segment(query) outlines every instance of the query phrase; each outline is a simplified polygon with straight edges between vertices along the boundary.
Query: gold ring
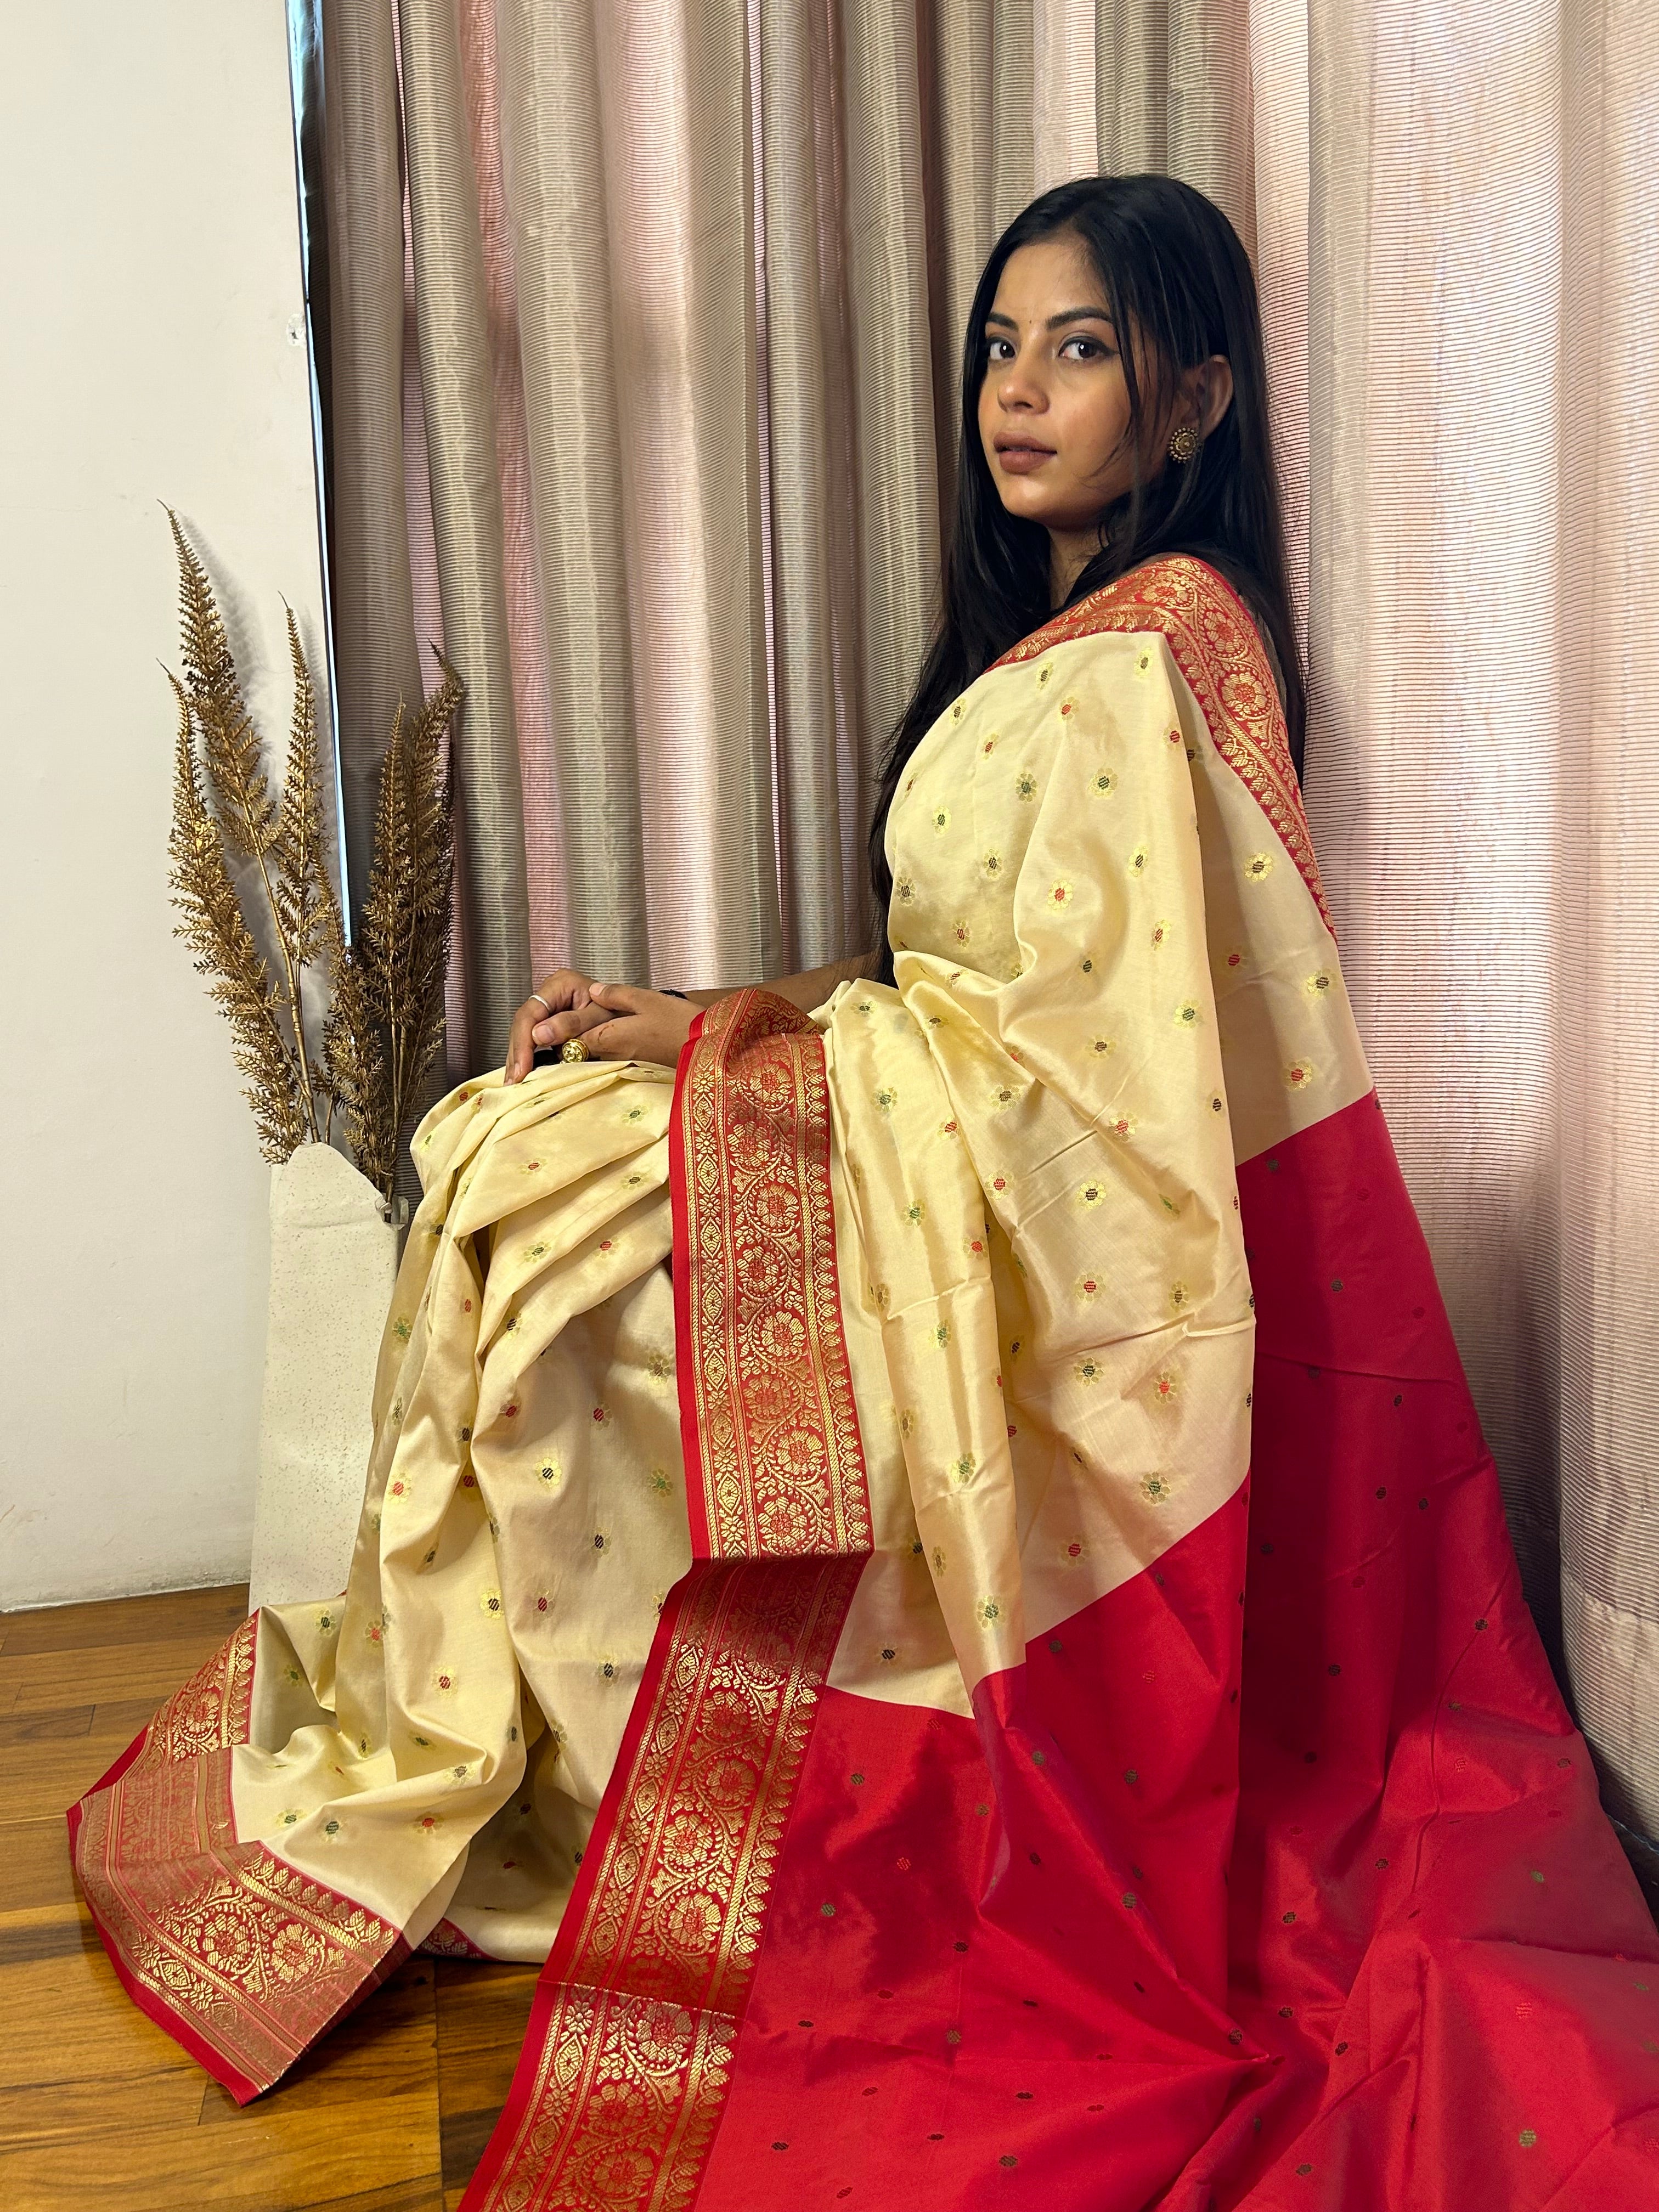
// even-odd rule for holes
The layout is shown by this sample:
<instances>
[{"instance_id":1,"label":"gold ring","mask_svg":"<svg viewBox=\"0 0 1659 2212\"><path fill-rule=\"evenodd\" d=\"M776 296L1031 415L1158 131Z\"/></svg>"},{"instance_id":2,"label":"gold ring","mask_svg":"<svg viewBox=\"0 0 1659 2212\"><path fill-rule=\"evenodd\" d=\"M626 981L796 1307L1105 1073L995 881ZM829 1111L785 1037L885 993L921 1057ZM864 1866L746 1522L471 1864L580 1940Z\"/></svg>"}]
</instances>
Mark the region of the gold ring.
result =
<instances>
[{"instance_id":1,"label":"gold ring","mask_svg":"<svg viewBox=\"0 0 1659 2212\"><path fill-rule=\"evenodd\" d=\"M560 1057L562 1062L574 1064L586 1061L590 1057L589 1050L583 1038L579 1036L568 1039L561 1048Z\"/></svg>"}]
</instances>

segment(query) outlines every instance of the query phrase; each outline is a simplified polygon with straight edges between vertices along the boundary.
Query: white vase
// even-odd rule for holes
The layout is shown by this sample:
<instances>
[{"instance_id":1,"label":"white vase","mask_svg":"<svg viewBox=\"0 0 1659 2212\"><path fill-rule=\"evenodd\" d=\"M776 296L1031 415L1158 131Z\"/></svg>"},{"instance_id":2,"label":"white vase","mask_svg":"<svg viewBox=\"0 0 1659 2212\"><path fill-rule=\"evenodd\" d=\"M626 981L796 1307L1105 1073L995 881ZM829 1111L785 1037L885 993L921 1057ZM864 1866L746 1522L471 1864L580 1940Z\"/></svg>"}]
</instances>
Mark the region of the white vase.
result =
<instances>
[{"instance_id":1,"label":"white vase","mask_svg":"<svg viewBox=\"0 0 1659 2212\"><path fill-rule=\"evenodd\" d=\"M377 1189L330 1145L307 1144L271 1172L269 1318L249 1607L335 1595L343 1589L355 1540L372 1439L371 1399L379 1348L392 1293L408 1206L400 1200L390 1221Z\"/></svg>"}]
</instances>

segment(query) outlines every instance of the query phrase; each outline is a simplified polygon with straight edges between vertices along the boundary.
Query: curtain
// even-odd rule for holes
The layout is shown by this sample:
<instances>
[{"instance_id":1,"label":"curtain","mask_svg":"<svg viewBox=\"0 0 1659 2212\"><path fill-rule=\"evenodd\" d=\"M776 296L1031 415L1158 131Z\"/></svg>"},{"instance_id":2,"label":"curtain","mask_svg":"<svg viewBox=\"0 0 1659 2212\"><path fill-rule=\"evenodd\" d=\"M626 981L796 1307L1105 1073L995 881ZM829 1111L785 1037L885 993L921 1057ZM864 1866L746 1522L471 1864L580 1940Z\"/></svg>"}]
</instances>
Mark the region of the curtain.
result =
<instances>
[{"instance_id":1,"label":"curtain","mask_svg":"<svg viewBox=\"0 0 1659 2212\"><path fill-rule=\"evenodd\" d=\"M1659 403L1638 356L1659 295L1659 212L1638 0L325 0L336 617L347 842L361 889L384 733L442 644L469 684L456 754L461 825L451 1072L491 1064L532 976L568 961L613 978L714 987L818 964L871 942L863 854L872 769L927 641L954 465L957 364L973 283L998 231L1038 189L1089 170L1166 169L1216 198L1255 256L1310 695L1308 794L1352 993L1502 1474L1528 1592L1633 1842L1659 1832L1659 1546L1655 1524L1652 1225L1659 992L1644 957L1659 905L1654 765L1638 723L1658 647L1643 623L1659 562L1650 470Z\"/></svg>"},{"instance_id":2,"label":"curtain","mask_svg":"<svg viewBox=\"0 0 1659 2212\"><path fill-rule=\"evenodd\" d=\"M454 1064L494 1058L532 975L563 960L613 975L711 986L820 963L871 940L863 848L874 761L903 704L934 616L942 508L951 496L958 356L973 283L997 232L1041 185L1110 161L1170 165L1217 194L1253 234L1243 18L1223 0L1150 9L1054 0L924 0L912 11L860 0L589 0L557 9L506 0L327 0L329 224L335 293L333 501L347 841L358 885L366 870L375 773L392 714L443 644L470 688L458 744L461 861Z\"/></svg>"},{"instance_id":3,"label":"curtain","mask_svg":"<svg viewBox=\"0 0 1659 2212\"><path fill-rule=\"evenodd\" d=\"M1659 665L1651 610L1659 584L1659 398L1644 357L1659 303L1659 110L1650 12L1631 0L1315 0L1309 13L1311 553L1309 800L1357 1010L1504 1486L1529 1596L1600 1759L1609 1809L1650 1839L1659 1832L1659 1373L1654 1362L1659 1079L1659 770L1646 721Z\"/></svg>"}]
</instances>

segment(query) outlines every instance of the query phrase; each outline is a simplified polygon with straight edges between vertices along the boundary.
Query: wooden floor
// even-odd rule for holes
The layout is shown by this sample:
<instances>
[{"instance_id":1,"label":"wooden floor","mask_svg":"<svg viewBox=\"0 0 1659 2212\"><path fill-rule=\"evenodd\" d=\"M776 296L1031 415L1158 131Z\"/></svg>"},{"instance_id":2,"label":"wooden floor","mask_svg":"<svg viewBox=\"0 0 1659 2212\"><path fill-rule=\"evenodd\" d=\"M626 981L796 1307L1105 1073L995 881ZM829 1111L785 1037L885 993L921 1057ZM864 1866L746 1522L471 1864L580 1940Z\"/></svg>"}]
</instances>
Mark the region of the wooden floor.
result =
<instances>
[{"instance_id":1,"label":"wooden floor","mask_svg":"<svg viewBox=\"0 0 1659 2212\"><path fill-rule=\"evenodd\" d=\"M246 1589L235 1587L0 1616L0 2205L5 2212L194 2212L198 2206L276 2212L453 2212L505 2096L530 2008L535 1968L412 1959L265 2099L241 2110L126 1998L108 1964L70 1874L63 1811L106 1769L156 1708L244 1618Z\"/></svg>"}]
</instances>

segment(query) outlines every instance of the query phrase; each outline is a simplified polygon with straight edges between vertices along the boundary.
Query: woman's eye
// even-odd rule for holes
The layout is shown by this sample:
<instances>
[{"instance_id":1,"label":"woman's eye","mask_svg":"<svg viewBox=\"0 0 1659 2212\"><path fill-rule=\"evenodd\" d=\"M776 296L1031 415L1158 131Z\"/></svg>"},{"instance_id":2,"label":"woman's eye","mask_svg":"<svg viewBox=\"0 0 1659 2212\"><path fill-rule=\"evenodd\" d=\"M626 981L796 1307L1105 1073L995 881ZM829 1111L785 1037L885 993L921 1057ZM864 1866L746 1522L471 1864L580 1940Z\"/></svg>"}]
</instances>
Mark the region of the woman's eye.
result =
<instances>
[{"instance_id":1,"label":"woman's eye","mask_svg":"<svg viewBox=\"0 0 1659 2212\"><path fill-rule=\"evenodd\" d=\"M1079 335L1065 340L1060 349L1059 358L1080 362L1113 358L1113 349L1101 341ZM987 340L987 364L1005 364L1015 356L1014 343L1006 337L995 337Z\"/></svg>"}]
</instances>

